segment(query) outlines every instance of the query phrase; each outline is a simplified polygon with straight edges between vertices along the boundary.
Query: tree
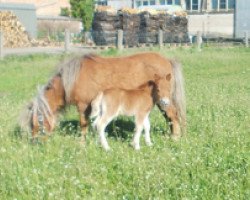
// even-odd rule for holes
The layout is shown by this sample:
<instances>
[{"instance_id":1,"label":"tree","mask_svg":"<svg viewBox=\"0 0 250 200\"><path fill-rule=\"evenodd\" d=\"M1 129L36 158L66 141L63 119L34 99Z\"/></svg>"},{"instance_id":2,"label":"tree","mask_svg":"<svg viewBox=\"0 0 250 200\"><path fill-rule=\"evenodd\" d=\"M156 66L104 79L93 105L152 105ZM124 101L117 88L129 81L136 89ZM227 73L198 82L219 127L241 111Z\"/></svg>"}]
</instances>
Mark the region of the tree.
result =
<instances>
[{"instance_id":1,"label":"tree","mask_svg":"<svg viewBox=\"0 0 250 200\"><path fill-rule=\"evenodd\" d=\"M71 9L71 13L73 17L80 18L81 18L83 25L84 29L88 31L89 30L90 30L92 22L94 9L94 0L70 0Z\"/></svg>"},{"instance_id":2,"label":"tree","mask_svg":"<svg viewBox=\"0 0 250 200\"><path fill-rule=\"evenodd\" d=\"M70 15L70 9L67 7L61 7L60 16L64 16L69 17Z\"/></svg>"}]
</instances>

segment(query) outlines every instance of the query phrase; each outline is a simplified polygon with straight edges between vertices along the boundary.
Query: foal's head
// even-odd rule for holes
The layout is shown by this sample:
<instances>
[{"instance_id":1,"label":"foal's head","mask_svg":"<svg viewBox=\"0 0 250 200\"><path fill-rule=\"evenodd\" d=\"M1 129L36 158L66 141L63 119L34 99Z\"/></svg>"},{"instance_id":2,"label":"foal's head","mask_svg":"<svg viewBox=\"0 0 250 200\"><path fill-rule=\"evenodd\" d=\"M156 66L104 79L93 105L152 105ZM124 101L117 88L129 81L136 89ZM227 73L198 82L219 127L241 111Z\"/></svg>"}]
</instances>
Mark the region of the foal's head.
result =
<instances>
[{"instance_id":1,"label":"foal's head","mask_svg":"<svg viewBox=\"0 0 250 200\"><path fill-rule=\"evenodd\" d=\"M37 132L42 132L44 135L45 131L49 132L53 130L55 126L56 119L56 115L60 109L64 107L65 105L65 94L62 82L62 80L59 74L56 74L49 82L49 83L40 89L39 88L38 94L35 99L31 102L22 116L20 122L22 127L28 128L32 130L32 135L33 137L37 136Z\"/></svg>"}]
</instances>

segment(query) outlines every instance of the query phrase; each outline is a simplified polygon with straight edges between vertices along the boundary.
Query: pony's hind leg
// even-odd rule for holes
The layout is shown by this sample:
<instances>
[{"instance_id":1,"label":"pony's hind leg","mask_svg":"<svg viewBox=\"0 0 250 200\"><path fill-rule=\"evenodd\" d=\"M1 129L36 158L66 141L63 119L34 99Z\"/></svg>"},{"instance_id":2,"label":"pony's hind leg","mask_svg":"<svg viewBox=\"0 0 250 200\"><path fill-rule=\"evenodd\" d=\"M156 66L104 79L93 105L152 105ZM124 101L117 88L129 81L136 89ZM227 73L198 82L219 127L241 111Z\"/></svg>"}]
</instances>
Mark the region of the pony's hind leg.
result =
<instances>
[{"instance_id":1,"label":"pony's hind leg","mask_svg":"<svg viewBox=\"0 0 250 200\"><path fill-rule=\"evenodd\" d=\"M90 115L91 107L86 104L78 104L78 110L80 117L80 125L82 134L81 143L84 144L85 144L87 131L88 131L88 116Z\"/></svg>"},{"instance_id":2,"label":"pony's hind leg","mask_svg":"<svg viewBox=\"0 0 250 200\"><path fill-rule=\"evenodd\" d=\"M150 123L148 115L147 116L144 121L143 123L145 135L145 142L147 146L152 146L153 145L150 138Z\"/></svg>"}]
</instances>

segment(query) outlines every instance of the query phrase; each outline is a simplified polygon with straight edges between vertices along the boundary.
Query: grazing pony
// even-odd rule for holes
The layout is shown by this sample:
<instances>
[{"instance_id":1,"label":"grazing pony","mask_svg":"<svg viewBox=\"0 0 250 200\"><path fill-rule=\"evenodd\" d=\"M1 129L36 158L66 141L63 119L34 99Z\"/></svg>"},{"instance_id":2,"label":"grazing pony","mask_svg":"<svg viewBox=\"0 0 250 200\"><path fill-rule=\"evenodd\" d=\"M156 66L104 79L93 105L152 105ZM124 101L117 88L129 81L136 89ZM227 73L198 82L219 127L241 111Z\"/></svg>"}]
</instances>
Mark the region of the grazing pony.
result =
<instances>
[{"instance_id":1,"label":"grazing pony","mask_svg":"<svg viewBox=\"0 0 250 200\"><path fill-rule=\"evenodd\" d=\"M169 105L170 101L169 95L170 97L169 91L159 89L163 86L164 87L170 83L171 74L161 78L156 75L155 81L150 81L144 84L137 89L131 90L121 89L115 88L106 90L100 93L92 103L92 110L91 117L96 117L94 124L99 134L99 138L102 146L106 151L110 149L105 136L105 129L109 122L119 115L135 116L136 130L132 144L135 149L138 150L141 148L139 143L142 130L144 129L145 135L145 141L148 146L152 145L150 137L150 129L149 114L156 102L163 107Z\"/></svg>"},{"instance_id":2,"label":"grazing pony","mask_svg":"<svg viewBox=\"0 0 250 200\"><path fill-rule=\"evenodd\" d=\"M87 130L89 116L91 112L91 103L96 96L101 92L111 88L119 88L128 90L135 89L147 82L154 79L155 74L161 77L165 77L170 74L171 78L170 82L160 89L169 93L169 104L165 106L158 104L158 107L162 110L167 121L170 122L170 126L173 138L176 139L181 136L181 132L185 126L186 117L183 77L180 64L176 62L165 58L157 53L149 52L147 53L141 53L124 57L105 58L94 55L87 55L80 57L76 57L60 64L58 70L51 78L45 86L40 89L36 97L27 107L21 116L20 124L23 128L27 127L31 129L33 138L37 137L39 132L51 132L54 128L58 112L67 105L71 104L76 105L80 116L80 124L82 131L82 142L84 142Z\"/></svg>"}]
</instances>

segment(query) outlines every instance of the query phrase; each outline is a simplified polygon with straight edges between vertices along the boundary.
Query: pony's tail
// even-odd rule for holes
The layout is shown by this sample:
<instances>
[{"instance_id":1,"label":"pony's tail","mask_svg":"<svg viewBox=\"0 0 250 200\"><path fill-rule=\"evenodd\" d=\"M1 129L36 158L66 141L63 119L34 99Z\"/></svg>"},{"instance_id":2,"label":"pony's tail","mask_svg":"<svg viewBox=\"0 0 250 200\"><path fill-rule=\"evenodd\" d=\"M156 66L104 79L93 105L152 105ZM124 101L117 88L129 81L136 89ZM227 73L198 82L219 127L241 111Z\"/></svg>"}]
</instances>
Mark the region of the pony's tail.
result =
<instances>
[{"instance_id":1,"label":"pony's tail","mask_svg":"<svg viewBox=\"0 0 250 200\"><path fill-rule=\"evenodd\" d=\"M186 101L185 97L184 80L182 71L182 67L180 63L175 60L171 60L171 61L173 72L174 77L172 87L172 99L171 99L176 109L177 114L180 124L182 133L185 133L186 131Z\"/></svg>"}]
</instances>

